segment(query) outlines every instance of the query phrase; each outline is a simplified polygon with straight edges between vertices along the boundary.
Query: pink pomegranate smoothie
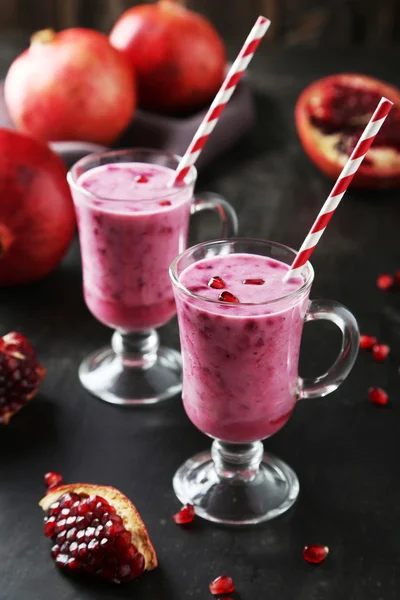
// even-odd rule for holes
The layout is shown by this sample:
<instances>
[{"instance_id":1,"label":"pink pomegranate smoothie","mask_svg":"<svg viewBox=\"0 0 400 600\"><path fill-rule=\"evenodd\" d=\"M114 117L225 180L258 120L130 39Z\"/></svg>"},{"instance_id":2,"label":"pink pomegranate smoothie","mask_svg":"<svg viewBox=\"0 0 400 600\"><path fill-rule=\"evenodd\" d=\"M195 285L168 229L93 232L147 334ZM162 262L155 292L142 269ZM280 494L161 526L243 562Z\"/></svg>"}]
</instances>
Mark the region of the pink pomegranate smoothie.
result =
<instances>
[{"instance_id":1,"label":"pink pomegranate smoothie","mask_svg":"<svg viewBox=\"0 0 400 600\"><path fill-rule=\"evenodd\" d=\"M180 275L180 283L194 293L216 302L222 292L232 302L214 303L187 295L181 290L177 290L176 297L184 368L183 383L183 401L186 412L197 428L212 437L226 442L239 443L258 441L270 436L282 427L290 417L295 404L300 344L305 314L307 309L309 288L291 297L267 304L262 303L281 298L301 288L304 282L302 277L284 284L283 279L288 265L261 255L245 254L229 254L200 260L186 268ZM222 283L218 280L209 286L212 277L222 278Z\"/></svg>"},{"instance_id":2,"label":"pink pomegranate smoothie","mask_svg":"<svg viewBox=\"0 0 400 600\"><path fill-rule=\"evenodd\" d=\"M175 314L175 304L168 274L168 268L173 259L186 247L192 192L192 188L173 189L169 187L174 172L167 167L142 163L115 163L94 168L81 175L77 183L91 194L74 191L74 199L78 223L83 269L84 296L88 307L98 320L111 327L127 331L145 330L163 325Z\"/></svg>"}]
</instances>

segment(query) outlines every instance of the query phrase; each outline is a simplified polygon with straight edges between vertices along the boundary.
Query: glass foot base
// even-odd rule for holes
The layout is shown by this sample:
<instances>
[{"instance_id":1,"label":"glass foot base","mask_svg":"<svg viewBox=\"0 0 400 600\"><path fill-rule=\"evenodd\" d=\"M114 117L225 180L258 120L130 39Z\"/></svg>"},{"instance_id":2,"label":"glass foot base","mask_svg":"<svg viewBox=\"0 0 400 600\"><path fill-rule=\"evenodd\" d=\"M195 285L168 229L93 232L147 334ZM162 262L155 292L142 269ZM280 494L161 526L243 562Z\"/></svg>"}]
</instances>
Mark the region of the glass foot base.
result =
<instances>
[{"instance_id":1,"label":"glass foot base","mask_svg":"<svg viewBox=\"0 0 400 600\"><path fill-rule=\"evenodd\" d=\"M113 404L128 406L154 404L167 399L179 393L182 388L182 366L180 353L172 349L166 348L158 348L155 360L148 364L131 365L122 359L109 347L97 351L87 357L81 364L79 370L79 377L82 384L87 390L100 399Z\"/></svg>"},{"instance_id":2,"label":"glass foot base","mask_svg":"<svg viewBox=\"0 0 400 600\"><path fill-rule=\"evenodd\" d=\"M173 481L173 486L178 499L184 504L189 503L194 505L197 515L212 522L230 525L244 525L255 524L270 520L280 515L289 509L295 502L299 493L299 483L295 472L285 463L272 455L264 453L257 471L254 477L248 478L242 476L222 477L218 474L210 452L203 452L186 461L175 474Z\"/></svg>"}]
</instances>

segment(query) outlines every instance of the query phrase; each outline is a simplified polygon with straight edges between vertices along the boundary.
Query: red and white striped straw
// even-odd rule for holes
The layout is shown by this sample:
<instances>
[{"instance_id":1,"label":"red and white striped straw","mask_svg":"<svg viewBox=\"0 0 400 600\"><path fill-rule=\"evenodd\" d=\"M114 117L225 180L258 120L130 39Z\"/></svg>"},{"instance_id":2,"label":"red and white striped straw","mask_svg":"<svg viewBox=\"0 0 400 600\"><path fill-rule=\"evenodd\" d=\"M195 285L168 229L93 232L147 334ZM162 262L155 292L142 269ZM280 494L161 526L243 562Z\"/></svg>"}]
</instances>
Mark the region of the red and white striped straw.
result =
<instances>
[{"instance_id":1,"label":"red and white striped straw","mask_svg":"<svg viewBox=\"0 0 400 600\"><path fill-rule=\"evenodd\" d=\"M238 56L229 71L221 87L196 133L186 152L178 166L174 183L183 181L191 167L195 163L215 126L220 116L232 95L238 83L249 64L259 44L270 26L270 21L261 15L257 20Z\"/></svg>"},{"instance_id":2,"label":"red and white striped straw","mask_svg":"<svg viewBox=\"0 0 400 600\"><path fill-rule=\"evenodd\" d=\"M316 246L323 234L328 224L349 186L356 172L360 166L371 145L383 124L393 105L392 101L382 97L377 107L337 180L331 192L316 219L309 233L305 239L298 253L284 279L286 281L300 274L302 269L312 254Z\"/></svg>"}]
</instances>

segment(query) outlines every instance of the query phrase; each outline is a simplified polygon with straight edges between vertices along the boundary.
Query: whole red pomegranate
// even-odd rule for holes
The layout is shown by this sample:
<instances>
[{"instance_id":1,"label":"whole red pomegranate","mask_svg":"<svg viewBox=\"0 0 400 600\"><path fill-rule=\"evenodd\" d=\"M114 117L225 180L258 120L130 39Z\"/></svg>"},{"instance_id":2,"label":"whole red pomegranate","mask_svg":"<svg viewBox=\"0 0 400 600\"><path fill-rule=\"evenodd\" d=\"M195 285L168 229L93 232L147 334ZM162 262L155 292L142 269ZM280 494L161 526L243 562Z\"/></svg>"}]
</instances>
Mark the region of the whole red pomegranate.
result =
<instances>
[{"instance_id":1,"label":"whole red pomegranate","mask_svg":"<svg viewBox=\"0 0 400 600\"><path fill-rule=\"evenodd\" d=\"M72 201L66 178L66 169L60 158L50 150L45 143L14 131L0 128L0 285L21 284L37 280L45 276L59 264L74 235L75 227L75 219Z\"/></svg>"},{"instance_id":2,"label":"whole red pomegranate","mask_svg":"<svg viewBox=\"0 0 400 600\"><path fill-rule=\"evenodd\" d=\"M127 10L116 23L110 35L111 45L125 53L136 73L140 106L156 112L168 113L193 110L207 104L217 92L223 80L225 65L225 50L223 42L211 23L204 17L186 9L174 0L161 0L154 4L144 4Z\"/></svg>"},{"instance_id":3,"label":"whole red pomegranate","mask_svg":"<svg viewBox=\"0 0 400 600\"><path fill-rule=\"evenodd\" d=\"M384 82L365 75L355 74L338 74L321 79L310 84L301 94L297 102L295 110L296 127L303 147L313 162L325 173L333 179L337 178L382 96L391 99L395 104L354 177L352 187L369 188L394 187L400 185L400 90Z\"/></svg>"},{"instance_id":4,"label":"whole red pomegranate","mask_svg":"<svg viewBox=\"0 0 400 600\"><path fill-rule=\"evenodd\" d=\"M10 115L18 129L47 141L72 140L83 140L108 145L118 138L132 118L136 103L135 85L132 69L122 54L113 48L104 34L86 29L76 28L57 33L52 30L40 31L33 36L31 46L13 62L8 72L5 83L5 99Z\"/></svg>"}]
</instances>

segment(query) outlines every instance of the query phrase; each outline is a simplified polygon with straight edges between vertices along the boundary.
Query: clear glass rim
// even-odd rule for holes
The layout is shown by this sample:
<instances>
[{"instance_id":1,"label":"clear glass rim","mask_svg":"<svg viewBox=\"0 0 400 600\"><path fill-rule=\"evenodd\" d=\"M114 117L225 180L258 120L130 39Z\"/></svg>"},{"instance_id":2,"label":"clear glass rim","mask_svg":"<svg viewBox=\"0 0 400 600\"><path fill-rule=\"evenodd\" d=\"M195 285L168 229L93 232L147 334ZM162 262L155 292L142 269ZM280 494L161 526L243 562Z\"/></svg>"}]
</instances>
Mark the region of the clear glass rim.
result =
<instances>
[{"instance_id":1,"label":"clear glass rim","mask_svg":"<svg viewBox=\"0 0 400 600\"><path fill-rule=\"evenodd\" d=\"M200 243L187 249L175 258L171 264L169 269L170 277L173 283L177 288L188 296L208 303L227 306L226 302L212 299L190 291L181 283L177 272L177 268L179 261L190 253L206 246L210 247L232 242L247 243L256 243L264 245L270 245L282 250L288 251L293 254L293 260L297 255L297 251L283 244L264 239L239 237L237 238L231 238L214 240ZM307 261L303 268L302 274L307 269L308 273L302 286L286 295L266 301L255 303L247 303L241 302L238 306L264 306L277 303L300 296L310 287L314 278L314 270L311 263ZM253 254L249 251L248 254Z\"/></svg>"},{"instance_id":2,"label":"clear glass rim","mask_svg":"<svg viewBox=\"0 0 400 600\"><path fill-rule=\"evenodd\" d=\"M139 147L133 147L119 150L110 150L103 152L97 152L86 155L77 161L70 169L67 174L67 180L71 188L82 194L89 200L112 204L114 206L121 203L141 203L146 202L150 203L158 200L175 197L195 184L197 177L197 170L195 166L191 167L183 185L168 192L156 194L150 198L137 198L133 199L129 198L123 198L113 199L95 194L82 187L78 182L79 177L77 173L80 167L84 167L86 163L92 160L100 160L128 155L134 153L151 156L154 155L159 155L176 161L178 165L182 157L176 154L158 149ZM108 164L116 164L124 162L111 160L110 163L104 162L103 165ZM97 167L93 166L88 171ZM102 166L101 164L96 166Z\"/></svg>"}]
</instances>

